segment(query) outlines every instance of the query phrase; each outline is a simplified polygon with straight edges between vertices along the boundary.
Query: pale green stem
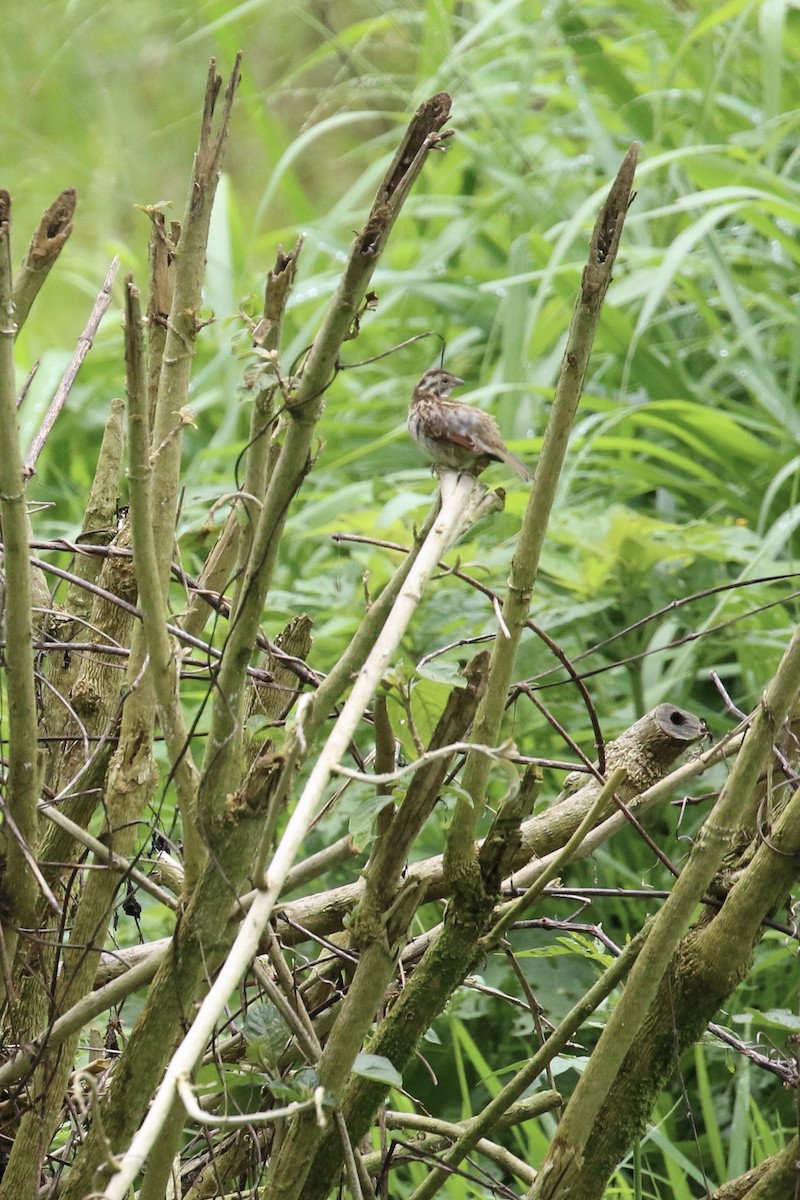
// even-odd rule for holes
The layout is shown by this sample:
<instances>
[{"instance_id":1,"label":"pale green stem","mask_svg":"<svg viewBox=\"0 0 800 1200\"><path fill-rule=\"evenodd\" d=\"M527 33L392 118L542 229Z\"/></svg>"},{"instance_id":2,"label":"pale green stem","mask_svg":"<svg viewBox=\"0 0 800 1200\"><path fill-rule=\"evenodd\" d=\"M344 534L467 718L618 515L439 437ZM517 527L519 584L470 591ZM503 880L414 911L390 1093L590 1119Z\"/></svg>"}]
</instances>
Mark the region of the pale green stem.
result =
<instances>
[{"instance_id":1,"label":"pale green stem","mask_svg":"<svg viewBox=\"0 0 800 1200\"><path fill-rule=\"evenodd\" d=\"M191 757L189 733L180 703L179 670L174 647L167 630L158 551L155 539L152 496L153 472L149 449L149 418L145 350L139 293L129 277L125 286L127 396L128 402L130 511L134 561L144 633L161 728L166 742L176 786L183 827L185 887L193 891L205 860L206 850L197 828L196 807L199 773Z\"/></svg>"},{"instance_id":2,"label":"pale green stem","mask_svg":"<svg viewBox=\"0 0 800 1200\"><path fill-rule=\"evenodd\" d=\"M7 192L0 192L0 429L0 524L2 529L5 582L5 661L7 680L8 741L6 752L6 804L16 830L16 836L7 831L6 848L5 907L1 918L6 962L13 963L20 930L30 925L37 898L37 884L27 856L36 851L38 789L39 785L36 696L34 677L32 591L28 523L16 407L14 344L17 330L14 311L10 251L10 198ZM0 998L4 998L5 984L0 975Z\"/></svg>"}]
</instances>

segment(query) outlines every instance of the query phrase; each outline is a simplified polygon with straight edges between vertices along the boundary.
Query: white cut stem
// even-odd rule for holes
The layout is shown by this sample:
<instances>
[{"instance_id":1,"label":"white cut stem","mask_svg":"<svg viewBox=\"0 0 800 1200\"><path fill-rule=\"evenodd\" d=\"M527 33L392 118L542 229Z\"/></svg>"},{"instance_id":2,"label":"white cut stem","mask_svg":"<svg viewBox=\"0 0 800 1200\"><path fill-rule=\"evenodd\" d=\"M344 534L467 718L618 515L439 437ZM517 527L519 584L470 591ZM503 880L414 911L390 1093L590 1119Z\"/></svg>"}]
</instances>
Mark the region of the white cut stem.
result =
<instances>
[{"instance_id":1,"label":"white cut stem","mask_svg":"<svg viewBox=\"0 0 800 1200\"><path fill-rule=\"evenodd\" d=\"M497 506L497 499L472 477L448 472L441 475L442 506L438 517L427 537L391 611L316 762L268 868L263 889L258 892L227 957L185 1037L176 1050L144 1120L126 1152L117 1157L119 1168L102 1193L103 1200L125 1200L171 1111L180 1079L189 1078L232 994L238 986L258 950L260 940L286 878L319 807L334 767L341 761L367 706L371 701L422 596L425 587L443 555L472 522Z\"/></svg>"}]
</instances>

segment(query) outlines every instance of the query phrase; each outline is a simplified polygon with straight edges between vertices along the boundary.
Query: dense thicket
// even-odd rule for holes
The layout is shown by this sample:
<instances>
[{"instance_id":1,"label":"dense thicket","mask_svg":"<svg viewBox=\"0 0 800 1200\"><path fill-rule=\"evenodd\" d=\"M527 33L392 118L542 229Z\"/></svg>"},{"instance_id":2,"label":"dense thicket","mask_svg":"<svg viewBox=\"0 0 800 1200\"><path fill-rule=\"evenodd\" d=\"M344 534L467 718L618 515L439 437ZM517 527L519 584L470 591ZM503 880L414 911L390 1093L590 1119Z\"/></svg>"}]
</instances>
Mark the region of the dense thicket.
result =
<instances>
[{"instance_id":1,"label":"dense thicket","mask_svg":"<svg viewBox=\"0 0 800 1200\"><path fill-rule=\"evenodd\" d=\"M28 62L53 90L29 85L24 55L9 67L43 147L4 128L13 209L3 200L0 490L5 586L2 968L5 1037L2 1196L125 1194L123 1154L149 1147L137 1195L328 1196L341 1184L355 1195L623 1195L792 1195L797 970L792 898L796 874L795 593L798 192L795 176L797 14L788 5L675 7L650 2L624 10L558 4L532 19L521 4L342 8L335 31L312 8L184 11L182 36L119 13L38 29ZM443 349L471 401L494 412L515 453L539 468L533 494L498 465L478 484L443 480L443 514L432 509L437 486L403 429L411 387ZM207 45L228 65L240 43L247 51L237 99L211 76L189 202L179 222L156 201L185 192L198 64ZM635 193L605 296L632 176L605 194L632 142L640 143ZM17 269L42 187L65 188ZM564 774L597 761L625 810L591 784ZM36 436L54 392L66 408ZM68 361L74 341L86 359L75 380ZM101 289L112 249L124 265ZM100 42L118 68L103 76Z\"/></svg>"}]
</instances>

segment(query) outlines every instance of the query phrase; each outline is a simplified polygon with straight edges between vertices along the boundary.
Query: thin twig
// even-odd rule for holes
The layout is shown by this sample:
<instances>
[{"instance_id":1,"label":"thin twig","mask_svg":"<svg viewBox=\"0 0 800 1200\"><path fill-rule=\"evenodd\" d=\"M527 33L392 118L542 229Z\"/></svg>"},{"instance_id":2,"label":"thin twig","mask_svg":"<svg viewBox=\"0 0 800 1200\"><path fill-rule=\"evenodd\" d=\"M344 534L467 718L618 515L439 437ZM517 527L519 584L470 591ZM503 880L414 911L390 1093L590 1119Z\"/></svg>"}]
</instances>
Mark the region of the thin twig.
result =
<instances>
[{"instance_id":1,"label":"thin twig","mask_svg":"<svg viewBox=\"0 0 800 1200\"><path fill-rule=\"evenodd\" d=\"M371 774L354 770L338 764L332 768L333 773L357 781L379 785L396 782L407 774L412 774L428 762L460 752L464 753L473 751L485 755L493 761L502 762L515 761L516 748L510 743L497 747L485 746L470 742L460 741L424 752L420 757L392 771L378 774Z\"/></svg>"},{"instance_id":2,"label":"thin twig","mask_svg":"<svg viewBox=\"0 0 800 1200\"><path fill-rule=\"evenodd\" d=\"M24 476L29 479L35 472L36 462L59 415L65 404L79 370L93 344L101 319L109 307L111 296L111 288L119 266L119 258L115 257L111 263L100 291L94 304L87 324L79 339L73 356L51 401L47 411L32 442L24 463Z\"/></svg>"},{"instance_id":3,"label":"thin twig","mask_svg":"<svg viewBox=\"0 0 800 1200\"><path fill-rule=\"evenodd\" d=\"M135 883L160 903L173 910L178 909L178 904L174 897L151 880L149 876L140 871L126 858L111 851L104 842L100 841L69 818L56 807L50 804L41 803L37 806L39 812L81 844L93 852L99 860Z\"/></svg>"},{"instance_id":4,"label":"thin twig","mask_svg":"<svg viewBox=\"0 0 800 1200\"><path fill-rule=\"evenodd\" d=\"M60 917L61 909L40 868L36 858L22 836L15 822L3 797L0 794L0 810L3 814L3 821L38 884L50 908Z\"/></svg>"}]
</instances>

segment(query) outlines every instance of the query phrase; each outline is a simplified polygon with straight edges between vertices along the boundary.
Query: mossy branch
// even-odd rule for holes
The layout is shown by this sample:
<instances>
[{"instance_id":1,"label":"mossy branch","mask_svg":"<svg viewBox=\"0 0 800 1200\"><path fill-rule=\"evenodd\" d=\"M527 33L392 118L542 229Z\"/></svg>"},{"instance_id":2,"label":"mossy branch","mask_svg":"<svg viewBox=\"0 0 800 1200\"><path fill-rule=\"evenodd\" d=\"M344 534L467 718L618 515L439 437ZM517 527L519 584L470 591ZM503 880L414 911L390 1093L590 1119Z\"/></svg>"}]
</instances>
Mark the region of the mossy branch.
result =
<instances>
[{"instance_id":1,"label":"mossy branch","mask_svg":"<svg viewBox=\"0 0 800 1200\"><path fill-rule=\"evenodd\" d=\"M682 731L694 730L689 740L673 736L675 731L661 728L653 716L663 707L671 711L677 706L659 706L606 746L606 755L613 766L620 762L626 768L626 779L615 793L639 815L661 804L680 787L721 761L725 755L724 745L717 746L667 774L668 766L702 734L702 723L683 710L679 710L692 725L682 724ZM514 886L526 887L533 883L573 834L593 804L601 785L596 780L522 823L505 865L506 872L513 873ZM339 929L362 895L365 885L362 880L284 904L281 911L298 926L324 936ZM407 877L425 881L427 901L450 895L441 854L409 865ZM619 811L600 823L580 841L572 859L587 857L628 823L625 814ZM487 842L475 842L475 854L489 877L495 872L494 856L483 852ZM283 943L292 944L295 938L291 925L284 925L279 916L278 927Z\"/></svg>"},{"instance_id":2,"label":"mossy branch","mask_svg":"<svg viewBox=\"0 0 800 1200\"><path fill-rule=\"evenodd\" d=\"M470 1123L467 1128L443 1156L441 1165L432 1169L425 1182L413 1192L410 1200L431 1200L451 1172L476 1146L479 1140L500 1124L503 1117L511 1107L536 1080L597 1008L625 978L641 951L648 931L646 926L628 944L597 981L568 1013L529 1060Z\"/></svg>"},{"instance_id":3,"label":"mossy branch","mask_svg":"<svg viewBox=\"0 0 800 1200\"><path fill-rule=\"evenodd\" d=\"M7 191L0 191L0 429L0 524L2 528L5 580L5 663L7 671L8 737L5 805L16 832L7 837L7 864L2 911L2 921L7 961L12 963L21 928L29 928L37 894L37 884L28 857L36 848L39 775L38 765L36 696L34 680L32 589L28 523L16 407L14 344L17 330L14 309L10 249L11 200Z\"/></svg>"}]
</instances>

